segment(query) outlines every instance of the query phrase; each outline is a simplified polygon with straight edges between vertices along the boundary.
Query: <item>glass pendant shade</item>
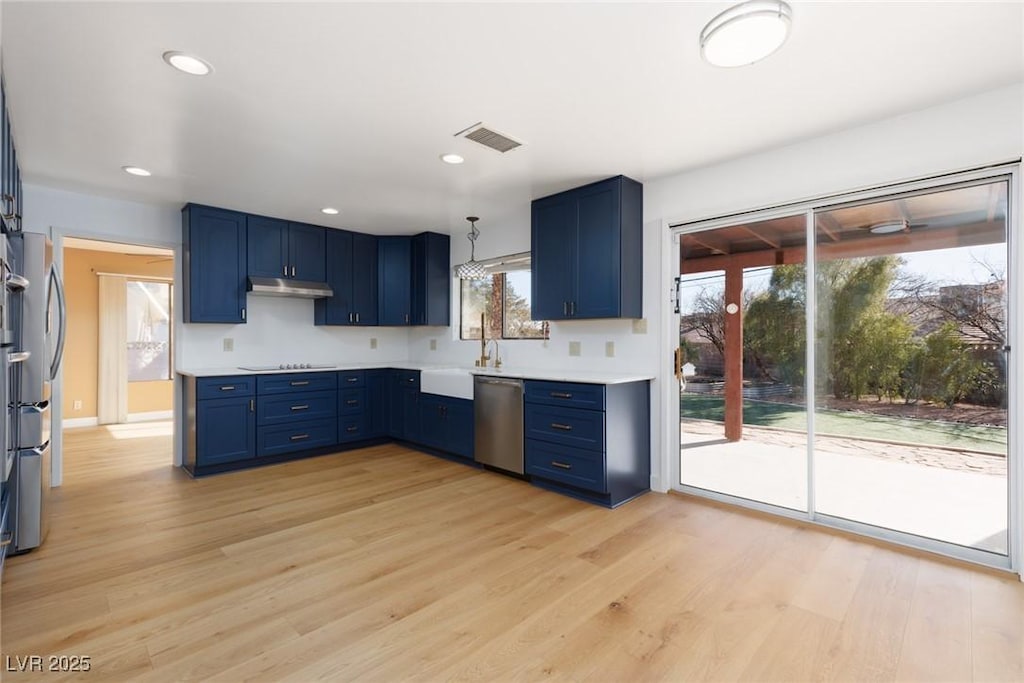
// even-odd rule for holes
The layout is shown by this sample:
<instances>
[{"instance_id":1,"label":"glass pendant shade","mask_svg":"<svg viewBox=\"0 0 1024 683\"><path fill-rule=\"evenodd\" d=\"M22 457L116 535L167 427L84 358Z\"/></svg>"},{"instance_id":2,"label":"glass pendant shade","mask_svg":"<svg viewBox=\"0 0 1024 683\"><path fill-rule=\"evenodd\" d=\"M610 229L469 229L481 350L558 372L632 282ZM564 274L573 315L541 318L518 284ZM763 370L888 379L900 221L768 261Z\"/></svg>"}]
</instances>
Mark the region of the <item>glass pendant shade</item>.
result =
<instances>
[{"instance_id":1,"label":"glass pendant shade","mask_svg":"<svg viewBox=\"0 0 1024 683\"><path fill-rule=\"evenodd\" d=\"M471 257L469 261L460 265L455 268L455 275L460 279L481 279L487 277L487 272L483 265L475 260L475 242L479 235L479 231L474 224L480 218L476 217L466 217L471 225L471 230L466 237L471 242Z\"/></svg>"}]
</instances>

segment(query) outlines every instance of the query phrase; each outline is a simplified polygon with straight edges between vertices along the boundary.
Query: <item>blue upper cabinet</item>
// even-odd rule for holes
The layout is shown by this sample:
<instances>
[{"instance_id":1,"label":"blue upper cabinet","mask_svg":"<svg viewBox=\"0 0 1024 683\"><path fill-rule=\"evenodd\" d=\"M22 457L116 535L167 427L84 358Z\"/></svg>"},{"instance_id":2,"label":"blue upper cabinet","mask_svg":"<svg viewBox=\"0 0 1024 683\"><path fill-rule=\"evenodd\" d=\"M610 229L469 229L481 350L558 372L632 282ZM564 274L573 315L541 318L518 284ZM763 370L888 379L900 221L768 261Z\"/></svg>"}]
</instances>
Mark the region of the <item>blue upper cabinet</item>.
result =
<instances>
[{"instance_id":1,"label":"blue upper cabinet","mask_svg":"<svg viewBox=\"0 0 1024 683\"><path fill-rule=\"evenodd\" d=\"M328 230L326 236L326 281L334 293L331 298L317 299L314 303L315 324L320 325L376 325L378 320L378 249L376 236L340 230Z\"/></svg>"},{"instance_id":2,"label":"blue upper cabinet","mask_svg":"<svg viewBox=\"0 0 1024 683\"><path fill-rule=\"evenodd\" d=\"M534 201L532 205L531 238L532 274L532 318L539 320L552 320L642 317L643 236L642 231L642 184L623 176L612 178Z\"/></svg>"},{"instance_id":3,"label":"blue upper cabinet","mask_svg":"<svg viewBox=\"0 0 1024 683\"><path fill-rule=\"evenodd\" d=\"M290 223L288 243L289 249L289 276L299 280L319 282L324 282L326 277L325 272L326 229L321 227L298 223Z\"/></svg>"},{"instance_id":4,"label":"blue upper cabinet","mask_svg":"<svg viewBox=\"0 0 1024 683\"><path fill-rule=\"evenodd\" d=\"M184 321L192 323L218 323L237 324L246 322L247 218L243 213L191 204L182 209L184 257L183 267L184 279Z\"/></svg>"},{"instance_id":5,"label":"blue upper cabinet","mask_svg":"<svg viewBox=\"0 0 1024 683\"><path fill-rule=\"evenodd\" d=\"M450 325L450 296L451 280L450 255L450 236L430 232L425 232L412 237L412 325L446 326Z\"/></svg>"},{"instance_id":6,"label":"blue upper cabinet","mask_svg":"<svg viewBox=\"0 0 1024 683\"><path fill-rule=\"evenodd\" d=\"M326 230L320 227L259 216L249 216L248 259L248 276L276 277L321 282L325 281L325 266Z\"/></svg>"},{"instance_id":7,"label":"blue upper cabinet","mask_svg":"<svg viewBox=\"0 0 1024 683\"><path fill-rule=\"evenodd\" d=\"M270 277L288 277L289 258L288 253L288 225L286 221L258 216L248 216L247 260L249 276Z\"/></svg>"},{"instance_id":8,"label":"blue upper cabinet","mask_svg":"<svg viewBox=\"0 0 1024 683\"><path fill-rule=\"evenodd\" d=\"M379 309L378 324L383 326L406 325L412 324L412 293L411 289L412 253L412 238L405 236L378 237L378 295Z\"/></svg>"}]
</instances>

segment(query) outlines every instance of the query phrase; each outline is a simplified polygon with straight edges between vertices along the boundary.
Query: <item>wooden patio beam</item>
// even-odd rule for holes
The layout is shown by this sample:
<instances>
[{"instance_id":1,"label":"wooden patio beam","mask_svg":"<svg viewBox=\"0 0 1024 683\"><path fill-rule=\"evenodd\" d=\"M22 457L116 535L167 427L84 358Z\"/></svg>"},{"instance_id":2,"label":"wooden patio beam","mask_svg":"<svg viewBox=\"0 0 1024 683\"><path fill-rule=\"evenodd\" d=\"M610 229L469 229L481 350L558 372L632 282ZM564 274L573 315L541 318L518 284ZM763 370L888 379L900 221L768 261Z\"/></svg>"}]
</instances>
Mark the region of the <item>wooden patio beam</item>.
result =
<instances>
[{"instance_id":1,"label":"wooden patio beam","mask_svg":"<svg viewBox=\"0 0 1024 683\"><path fill-rule=\"evenodd\" d=\"M725 414L724 435L727 440L738 441L742 439L743 423L743 397L742 393L743 373L743 324L742 320L743 266L733 265L726 269L725 282L725 301L726 309L724 325L724 380ZM730 306L735 306L735 312L729 313Z\"/></svg>"}]
</instances>

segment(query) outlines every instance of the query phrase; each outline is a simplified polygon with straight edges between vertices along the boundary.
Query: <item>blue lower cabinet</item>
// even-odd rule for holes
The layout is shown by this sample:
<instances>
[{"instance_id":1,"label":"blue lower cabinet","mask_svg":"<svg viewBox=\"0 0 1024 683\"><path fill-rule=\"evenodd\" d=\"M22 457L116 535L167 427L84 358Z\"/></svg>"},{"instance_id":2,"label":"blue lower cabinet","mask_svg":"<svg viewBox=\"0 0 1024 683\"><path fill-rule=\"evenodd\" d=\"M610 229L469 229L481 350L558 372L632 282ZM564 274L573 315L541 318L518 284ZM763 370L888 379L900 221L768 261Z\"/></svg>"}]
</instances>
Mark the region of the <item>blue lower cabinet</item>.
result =
<instances>
[{"instance_id":1,"label":"blue lower cabinet","mask_svg":"<svg viewBox=\"0 0 1024 683\"><path fill-rule=\"evenodd\" d=\"M524 407L524 438L532 438L564 444L570 446L602 451L605 447L605 412L535 404L527 402Z\"/></svg>"},{"instance_id":2,"label":"blue lower cabinet","mask_svg":"<svg viewBox=\"0 0 1024 683\"><path fill-rule=\"evenodd\" d=\"M292 423L296 421L302 421L320 419L329 419L335 415L337 407L337 391L319 391L317 392L300 392L259 397L257 415L260 426Z\"/></svg>"},{"instance_id":3,"label":"blue lower cabinet","mask_svg":"<svg viewBox=\"0 0 1024 683\"><path fill-rule=\"evenodd\" d=\"M259 427L257 437L257 456L267 456L328 446L337 443L338 422L336 418L307 421Z\"/></svg>"},{"instance_id":4,"label":"blue lower cabinet","mask_svg":"<svg viewBox=\"0 0 1024 683\"><path fill-rule=\"evenodd\" d=\"M541 477L600 493L607 493L607 486L604 453L591 451L531 439L527 439L525 449L525 468L527 474Z\"/></svg>"},{"instance_id":5,"label":"blue lower cabinet","mask_svg":"<svg viewBox=\"0 0 1024 683\"><path fill-rule=\"evenodd\" d=\"M366 420L363 415L348 417L339 417L338 424L337 442L342 443L360 440L368 438L366 427Z\"/></svg>"},{"instance_id":6,"label":"blue lower cabinet","mask_svg":"<svg viewBox=\"0 0 1024 683\"><path fill-rule=\"evenodd\" d=\"M343 389L337 393L337 412L339 417L344 416L351 416L362 415L366 410L366 389Z\"/></svg>"},{"instance_id":7,"label":"blue lower cabinet","mask_svg":"<svg viewBox=\"0 0 1024 683\"><path fill-rule=\"evenodd\" d=\"M232 397L196 401L195 416L195 465L199 467L246 460L254 457L256 453L255 442L255 399L244 397Z\"/></svg>"},{"instance_id":8,"label":"blue lower cabinet","mask_svg":"<svg viewBox=\"0 0 1024 683\"><path fill-rule=\"evenodd\" d=\"M391 371L385 370L368 370L366 374L366 410L364 414L366 421L366 438L373 438L387 436L389 429L389 388L388 379Z\"/></svg>"},{"instance_id":9,"label":"blue lower cabinet","mask_svg":"<svg viewBox=\"0 0 1024 683\"><path fill-rule=\"evenodd\" d=\"M473 426L474 418L472 401L468 400L425 393L420 393L419 398L419 436L416 442L425 446L452 454L467 458L473 458L474 437Z\"/></svg>"}]
</instances>

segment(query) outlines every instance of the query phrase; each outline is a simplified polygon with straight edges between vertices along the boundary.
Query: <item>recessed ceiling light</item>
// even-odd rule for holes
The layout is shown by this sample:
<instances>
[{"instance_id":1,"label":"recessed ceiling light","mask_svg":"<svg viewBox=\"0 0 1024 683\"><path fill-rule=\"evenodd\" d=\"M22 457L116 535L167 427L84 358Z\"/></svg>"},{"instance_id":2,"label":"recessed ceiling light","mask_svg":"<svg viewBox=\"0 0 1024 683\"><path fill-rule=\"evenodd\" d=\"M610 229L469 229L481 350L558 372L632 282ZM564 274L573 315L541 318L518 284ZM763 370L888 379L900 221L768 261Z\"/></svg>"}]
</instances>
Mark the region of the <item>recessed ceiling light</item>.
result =
<instances>
[{"instance_id":1,"label":"recessed ceiling light","mask_svg":"<svg viewBox=\"0 0 1024 683\"><path fill-rule=\"evenodd\" d=\"M705 26L700 35L700 46L702 57L712 65L726 67L742 66L754 63L770 55L780 48L787 38L791 23L792 11L788 4L779 0L749 0L728 9L717 15Z\"/></svg>"},{"instance_id":2,"label":"recessed ceiling light","mask_svg":"<svg viewBox=\"0 0 1024 683\"><path fill-rule=\"evenodd\" d=\"M899 232L909 231L909 227L908 222L904 220L892 221L872 225L868 230L873 234L889 234Z\"/></svg>"},{"instance_id":3,"label":"recessed ceiling light","mask_svg":"<svg viewBox=\"0 0 1024 683\"><path fill-rule=\"evenodd\" d=\"M330 207L325 207L321 209L321 213L329 215L336 215L340 212L338 209Z\"/></svg>"},{"instance_id":4,"label":"recessed ceiling light","mask_svg":"<svg viewBox=\"0 0 1024 683\"><path fill-rule=\"evenodd\" d=\"M136 176L147 177L152 175L151 172L146 169L140 167L134 166L123 166L122 170L127 173Z\"/></svg>"},{"instance_id":5,"label":"recessed ceiling light","mask_svg":"<svg viewBox=\"0 0 1024 683\"><path fill-rule=\"evenodd\" d=\"M460 164L464 162L464 158L457 154L451 153L447 153L440 156L440 159L446 163L451 164Z\"/></svg>"},{"instance_id":6,"label":"recessed ceiling light","mask_svg":"<svg viewBox=\"0 0 1024 683\"><path fill-rule=\"evenodd\" d=\"M187 74L201 76L209 74L212 70L212 66L207 62L197 57L178 51L168 51L162 54L164 61L171 66Z\"/></svg>"}]
</instances>

